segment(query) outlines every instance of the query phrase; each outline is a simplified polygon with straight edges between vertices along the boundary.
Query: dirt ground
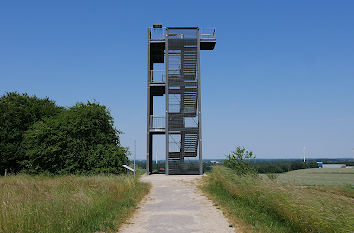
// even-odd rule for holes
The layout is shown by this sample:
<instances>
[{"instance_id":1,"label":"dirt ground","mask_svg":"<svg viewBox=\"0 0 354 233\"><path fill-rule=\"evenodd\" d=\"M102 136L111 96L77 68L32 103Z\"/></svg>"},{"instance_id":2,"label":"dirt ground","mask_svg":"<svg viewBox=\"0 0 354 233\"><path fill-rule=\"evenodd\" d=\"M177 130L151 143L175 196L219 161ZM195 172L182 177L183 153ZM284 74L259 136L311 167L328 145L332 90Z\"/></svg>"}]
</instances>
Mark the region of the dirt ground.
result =
<instances>
[{"instance_id":1,"label":"dirt ground","mask_svg":"<svg viewBox=\"0 0 354 233\"><path fill-rule=\"evenodd\" d=\"M119 232L126 233L192 233L205 233L228 233L235 232L235 228L231 227L229 223L220 210L213 206L212 202L206 198L196 186L196 184L201 177L192 175L179 176L168 176L160 174L143 176L141 180L152 183L152 189L150 193L141 204L135 215L123 225Z\"/></svg>"}]
</instances>

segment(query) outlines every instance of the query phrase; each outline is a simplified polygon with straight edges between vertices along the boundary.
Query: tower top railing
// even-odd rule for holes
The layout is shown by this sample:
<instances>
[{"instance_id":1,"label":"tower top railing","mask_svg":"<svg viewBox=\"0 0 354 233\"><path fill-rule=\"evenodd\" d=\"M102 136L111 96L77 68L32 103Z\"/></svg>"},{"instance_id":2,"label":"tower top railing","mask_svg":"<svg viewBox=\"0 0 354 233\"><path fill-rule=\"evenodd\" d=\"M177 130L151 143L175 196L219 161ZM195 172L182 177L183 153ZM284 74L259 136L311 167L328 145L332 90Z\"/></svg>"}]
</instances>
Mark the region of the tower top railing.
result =
<instances>
[{"instance_id":1,"label":"tower top railing","mask_svg":"<svg viewBox=\"0 0 354 233\"><path fill-rule=\"evenodd\" d=\"M216 28L214 27L201 27L199 28L200 32L200 39L203 40L216 40Z\"/></svg>"},{"instance_id":2,"label":"tower top railing","mask_svg":"<svg viewBox=\"0 0 354 233\"><path fill-rule=\"evenodd\" d=\"M152 41L164 41L166 37L166 27L155 28L153 27L149 27L149 40ZM200 35L200 39L201 41L205 41L216 40L216 28L214 27L199 27Z\"/></svg>"}]
</instances>

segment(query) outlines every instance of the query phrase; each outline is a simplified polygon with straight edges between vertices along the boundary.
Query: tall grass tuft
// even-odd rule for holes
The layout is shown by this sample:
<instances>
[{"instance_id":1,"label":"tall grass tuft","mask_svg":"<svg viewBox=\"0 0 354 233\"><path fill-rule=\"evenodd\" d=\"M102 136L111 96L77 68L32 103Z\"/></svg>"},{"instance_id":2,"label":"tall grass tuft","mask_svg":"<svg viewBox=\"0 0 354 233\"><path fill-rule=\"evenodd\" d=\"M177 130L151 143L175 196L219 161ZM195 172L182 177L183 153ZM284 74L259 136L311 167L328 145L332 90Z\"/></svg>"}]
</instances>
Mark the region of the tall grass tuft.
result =
<instances>
[{"instance_id":1,"label":"tall grass tuft","mask_svg":"<svg viewBox=\"0 0 354 233\"><path fill-rule=\"evenodd\" d=\"M233 170L220 166L216 166L206 179L206 182L203 188L213 199L226 209L229 215L235 215L247 223L252 225L255 230L262 232L354 232L354 199L348 195L341 195L341 193L334 190L330 192L326 189L320 189L316 187L306 186L297 186L281 184L265 178L252 176L239 176L235 174ZM234 205L242 209L238 210L232 209ZM229 201L222 201L228 198ZM252 215L252 217L246 216L247 215ZM260 221L256 220L261 217Z\"/></svg>"},{"instance_id":2,"label":"tall grass tuft","mask_svg":"<svg viewBox=\"0 0 354 233\"><path fill-rule=\"evenodd\" d=\"M13 232L76 232L115 231L133 211L135 206L149 190L149 185L132 178L124 175L116 176L94 176L90 177L80 176L62 176L56 177L40 176L18 175L0 178L0 232L12 233Z\"/></svg>"}]
</instances>

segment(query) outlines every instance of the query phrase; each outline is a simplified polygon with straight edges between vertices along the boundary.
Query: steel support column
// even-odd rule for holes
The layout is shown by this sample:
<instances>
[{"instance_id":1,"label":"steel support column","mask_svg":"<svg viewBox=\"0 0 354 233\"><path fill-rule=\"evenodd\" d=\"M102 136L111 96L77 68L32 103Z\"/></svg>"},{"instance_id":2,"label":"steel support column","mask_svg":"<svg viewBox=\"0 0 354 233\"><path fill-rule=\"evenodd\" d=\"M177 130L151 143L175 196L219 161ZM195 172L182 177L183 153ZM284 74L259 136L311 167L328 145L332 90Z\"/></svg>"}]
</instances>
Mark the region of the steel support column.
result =
<instances>
[{"instance_id":1,"label":"steel support column","mask_svg":"<svg viewBox=\"0 0 354 233\"><path fill-rule=\"evenodd\" d=\"M151 76L150 68L151 64L150 63L150 36L151 30L152 29L148 28L148 40L147 47L148 45L147 53L148 51L147 68L147 148L146 167L146 173L149 174L151 173L150 158L150 134L150 81L151 79L150 74Z\"/></svg>"},{"instance_id":2,"label":"steel support column","mask_svg":"<svg viewBox=\"0 0 354 233\"><path fill-rule=\"evenodd\" d=\"M169 175L169 166L168 162L169 154L169 143L168 120L169 114L168 116L169 102L168 88L169 90L168 83L168 63L169 59L168 48L168 28L166 28L165 33L165 66L165 91L166 102L165 106L166 108L165 113L165 126L166 146L166 151L165 170L165 174L168 175Z\"/></svg>"},{"instance_id":3,"label":"steel support column","mask_svg":"<svg viewBox=\"0 0 354 233\"><path fill-rule=\"evenodd\" d=\"M198 70L197 74L198 80L198 118L199 136L199 172L201 176L203 173L203 169L202 150L202 133L201 106L201 87L200 62L200 30L198 27L197 34L197 60Z\"/></svg>"}]
</instances>

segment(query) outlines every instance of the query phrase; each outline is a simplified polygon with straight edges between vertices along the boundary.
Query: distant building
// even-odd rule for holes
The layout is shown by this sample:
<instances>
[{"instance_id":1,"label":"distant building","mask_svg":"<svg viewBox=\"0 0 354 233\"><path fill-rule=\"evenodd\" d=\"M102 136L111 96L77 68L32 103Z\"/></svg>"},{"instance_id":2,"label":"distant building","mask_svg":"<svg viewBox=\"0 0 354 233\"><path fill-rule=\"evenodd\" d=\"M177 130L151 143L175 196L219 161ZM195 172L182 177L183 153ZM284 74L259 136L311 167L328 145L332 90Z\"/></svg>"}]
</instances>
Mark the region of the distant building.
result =
<instances>
[{"instance_id":1,"label":"distant building","mask_svg":"<svg viewBox=\"0 0 354 233\"><path fill-rule=\"evenodd\" d=\"M325 168L346 168L347 167L346 164L323 164L322 167Z\"/></svg>"}]
</instances>

